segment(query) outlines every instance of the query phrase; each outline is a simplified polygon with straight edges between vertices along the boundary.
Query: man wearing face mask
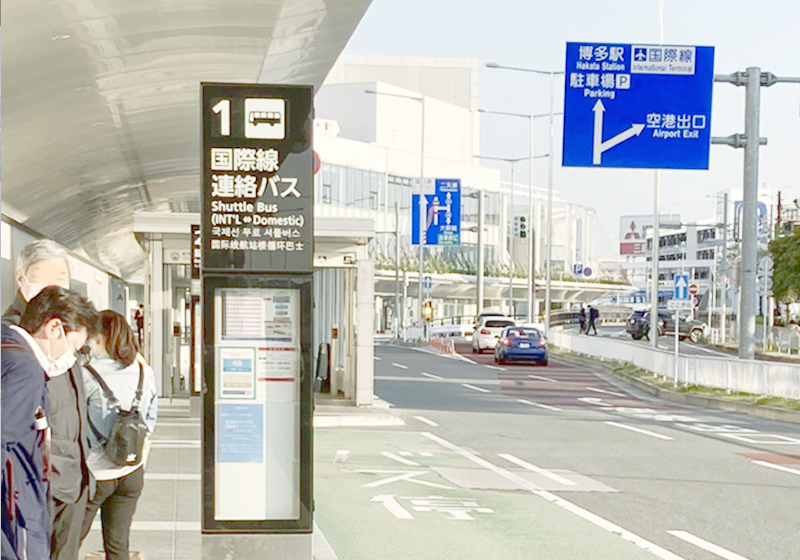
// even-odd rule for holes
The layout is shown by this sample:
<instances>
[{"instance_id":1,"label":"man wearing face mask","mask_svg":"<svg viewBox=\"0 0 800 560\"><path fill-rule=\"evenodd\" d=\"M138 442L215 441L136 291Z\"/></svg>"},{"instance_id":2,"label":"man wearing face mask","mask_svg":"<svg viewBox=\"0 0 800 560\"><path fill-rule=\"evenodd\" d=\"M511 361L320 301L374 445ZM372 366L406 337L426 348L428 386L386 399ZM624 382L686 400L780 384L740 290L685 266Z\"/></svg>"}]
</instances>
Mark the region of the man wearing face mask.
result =
<instances>
[{"instance_id":1,"label":"man wearing face mask","mask_svg":"<svg viewBox=\"0 0 800 560\"><path fill-rule=\"evenodd\" d=\"M51 534L52 513L49 498L53 490L53 478L64 463L53 462L56 443L49 438L58 431L54 425L58 404L50 398L51 390L46 385L59 378L65 378L66 371L75 363L75 354L98 329L99 315L92 304L75 292L52 286L43 290L30 301L19 320L19 326L3 322L2 332L2 488L3 510L2 523L3 557L44 559L55 556ZM53 446L48 454L47 443Z\"/></svg>"},{"instance_id":2,"label":"man wearing face mask","mask_svg":"<svg viewBox=\"0 0 800 560\"><path fill-rule=\"evenodd\" d=\"M86 464L88 453L88 427L84 384L81 368L75 365L74 356L58 356L60 360L48 374L47 390L51 406L50 423L52 431L52 463L53 469L51 487L53 501L52 560L78 560L82 522L87 503L94 493L95 482ZM70 272L67 251L61 246L52 240L37 240L24 247L16 262L15 279L18 289L17 298L3 316L3 324L19 324L27 303L47 286L70 287Z\"/></svg>"}]
</instances>

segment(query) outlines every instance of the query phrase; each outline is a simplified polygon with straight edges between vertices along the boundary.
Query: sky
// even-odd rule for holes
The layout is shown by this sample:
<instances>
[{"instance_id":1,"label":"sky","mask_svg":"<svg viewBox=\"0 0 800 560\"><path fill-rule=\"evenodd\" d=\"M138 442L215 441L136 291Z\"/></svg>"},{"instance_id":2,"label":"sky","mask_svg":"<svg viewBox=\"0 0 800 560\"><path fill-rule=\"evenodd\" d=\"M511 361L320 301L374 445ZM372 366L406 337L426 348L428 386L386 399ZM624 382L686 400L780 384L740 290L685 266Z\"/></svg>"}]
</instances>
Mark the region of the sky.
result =
<instances>
[{"instance_id":1,"label":"sky","mask_svg":"<svg viewBox=\"0 0 800 560\"><path fill-rule=\"evenodd\" d=\"M564 71L567 42L622 43L657 43L659 32L658 0L441 0L374 0L345 48L345 53L474 57L481 61L480 87L482 108L500 111L545 113L549 111L549 77L487 68L484 63L494 61L503 65L558 71ZM800 2L792 0L663 0L663 32L665 44L715 46L714 74L728 74L755 65L778 76L800 76ZM554 189L565 197L596 209L598 221L597 249L600 257L611 257L617 253L620 215L653 214L653 170L561 167L561 118L555 117ZM769 140L760 150L759 183L782 191L784 201L800 197L800 85L778 84L761 89L761 135ZM663 214L680 214L683 221L709 223L715 218L715 194L728 189L743 187L743 150L712 144L709 170L662 170L660 208ZM481 124L481 154L517 158L528 154L528 121L484 114ZM745 88L719 83L713 86L711 136L725 136L744 132ZM535 149L536 154L547 153L547 119L537 119ZM533 181L542 187L547 185L547 158L536 160ZM555 78L555 112L563 110L564 78ZM527 166L517 166L515 181L527 183ZM509 179L508 165L499 164L505 179Z\"/></svg>"}]
</instances>

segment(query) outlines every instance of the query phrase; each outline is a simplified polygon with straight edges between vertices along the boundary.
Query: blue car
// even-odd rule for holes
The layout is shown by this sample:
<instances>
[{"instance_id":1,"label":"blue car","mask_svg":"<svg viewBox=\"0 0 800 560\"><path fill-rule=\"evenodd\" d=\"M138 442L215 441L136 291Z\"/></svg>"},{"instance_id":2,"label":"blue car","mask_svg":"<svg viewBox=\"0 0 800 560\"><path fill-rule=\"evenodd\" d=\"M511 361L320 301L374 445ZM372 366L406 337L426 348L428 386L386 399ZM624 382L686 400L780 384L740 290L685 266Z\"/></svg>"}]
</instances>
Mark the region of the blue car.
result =
<instances>
[{"instance_id":1,"label":"blue car","mask_svg":"<svg viewBox=\"0 0 800 560\"><path fill-rule=\"evenodd\" d=\"M502 364L512 361L524 361L535 362L546 366L548 362L547 340L539 330L534 328L513 326L505 329L500 336L495 351L495 363Z\"/></svg>"}]
</instances>

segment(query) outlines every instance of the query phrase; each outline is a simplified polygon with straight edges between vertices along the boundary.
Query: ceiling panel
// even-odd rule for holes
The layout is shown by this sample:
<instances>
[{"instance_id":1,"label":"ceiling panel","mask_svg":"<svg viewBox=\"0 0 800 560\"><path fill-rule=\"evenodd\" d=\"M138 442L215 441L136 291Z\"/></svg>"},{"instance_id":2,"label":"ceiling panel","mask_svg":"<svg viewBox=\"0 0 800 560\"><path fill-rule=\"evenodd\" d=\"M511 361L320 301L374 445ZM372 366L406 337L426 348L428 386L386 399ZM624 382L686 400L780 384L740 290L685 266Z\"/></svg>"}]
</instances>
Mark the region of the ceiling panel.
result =
<instances>
[{"instance_id":1,"label":"ceiling panel","mask_svg":"<svg viewBox=\"0 0 800 560\"><path fill-rule=\"evenodd\" d=\"M143 281L144 256L132 233L134 211L198 212L200 207L199 88L200 81L321 84L371 0L23 0L3 1L3 167L2 202L22 213L26 225L80 252L130 281Z\"/></svg>"}]
</instances>

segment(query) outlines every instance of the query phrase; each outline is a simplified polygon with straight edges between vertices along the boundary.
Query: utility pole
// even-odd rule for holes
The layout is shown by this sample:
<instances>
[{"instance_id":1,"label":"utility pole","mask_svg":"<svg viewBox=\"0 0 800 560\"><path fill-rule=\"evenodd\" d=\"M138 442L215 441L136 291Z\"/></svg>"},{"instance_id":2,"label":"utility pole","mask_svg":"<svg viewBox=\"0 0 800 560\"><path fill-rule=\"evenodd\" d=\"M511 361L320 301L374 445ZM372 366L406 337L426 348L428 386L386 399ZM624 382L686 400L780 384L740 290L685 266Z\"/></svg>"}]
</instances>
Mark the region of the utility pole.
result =
<instances>
[{"instance_id":1,"label":"utility pole","mask_svg":"<svg viewBox=\"0 0 800 560\"><path fill-rule=\"evenodd\" d=\"M728 272L727 261L727 244L728 222L728 196L727 192L723 194L723 238L722 247L721 270L721 275L723 280L722 285L722 305L721 312L722 316L721 333L721 339L724 345L726 341L727 319L727 276Z\"/></svg>"},{"instance_id":2,"label":"utility pole","mask_svg":"<svg viewBox=\"0 0 800 560\"><path fill-rule=\"evenodd\" d=\"M482 312L484 303L484 247L484 200L485 194L482 189L477 191L478 203L477 247L477 268L476 272L477 286L476 292L477 300L477 309L476 316Z\"/></svg>"},{"instance_id":3,"label":"utility pole","mask_svg":"<svg viewBox=\"0 0 800 560\"><path fill-rule=\"evenodd\" d=\"M778 77L768 72L762 72L759 67L750 67L745 70L726 75L715 75L714 82L723 82L746 87L745 112L745 135L735 134L725 138L712 138L713 144L726 144L736 148L744 148L744 190L742 216L742 278L740 294L740 308L738 319L740 333L738 354L740 359L753 359L755 354L756 273L757 259L757 204L759 149L760 145L766 145L767 140L759 136L760 118L760 87L769 87L779 82L790 83L800 83L800 77Z\"/></svg>"},{"instance_id":4,"label":"utility pole","mask_svg":"<svg viewBox=\"0 0 800 560\"><path fill-rule=\"evenodd\" d=\"M396 338L401 338L402 320L402 307L400 299L400 278L401 260L400 239L399 235L400 229L400 219L399 202L395 202L395 262L396 266L395 289L395 307L394 305L396 327L395 334Z\"/></svg>"}]
</instances>

